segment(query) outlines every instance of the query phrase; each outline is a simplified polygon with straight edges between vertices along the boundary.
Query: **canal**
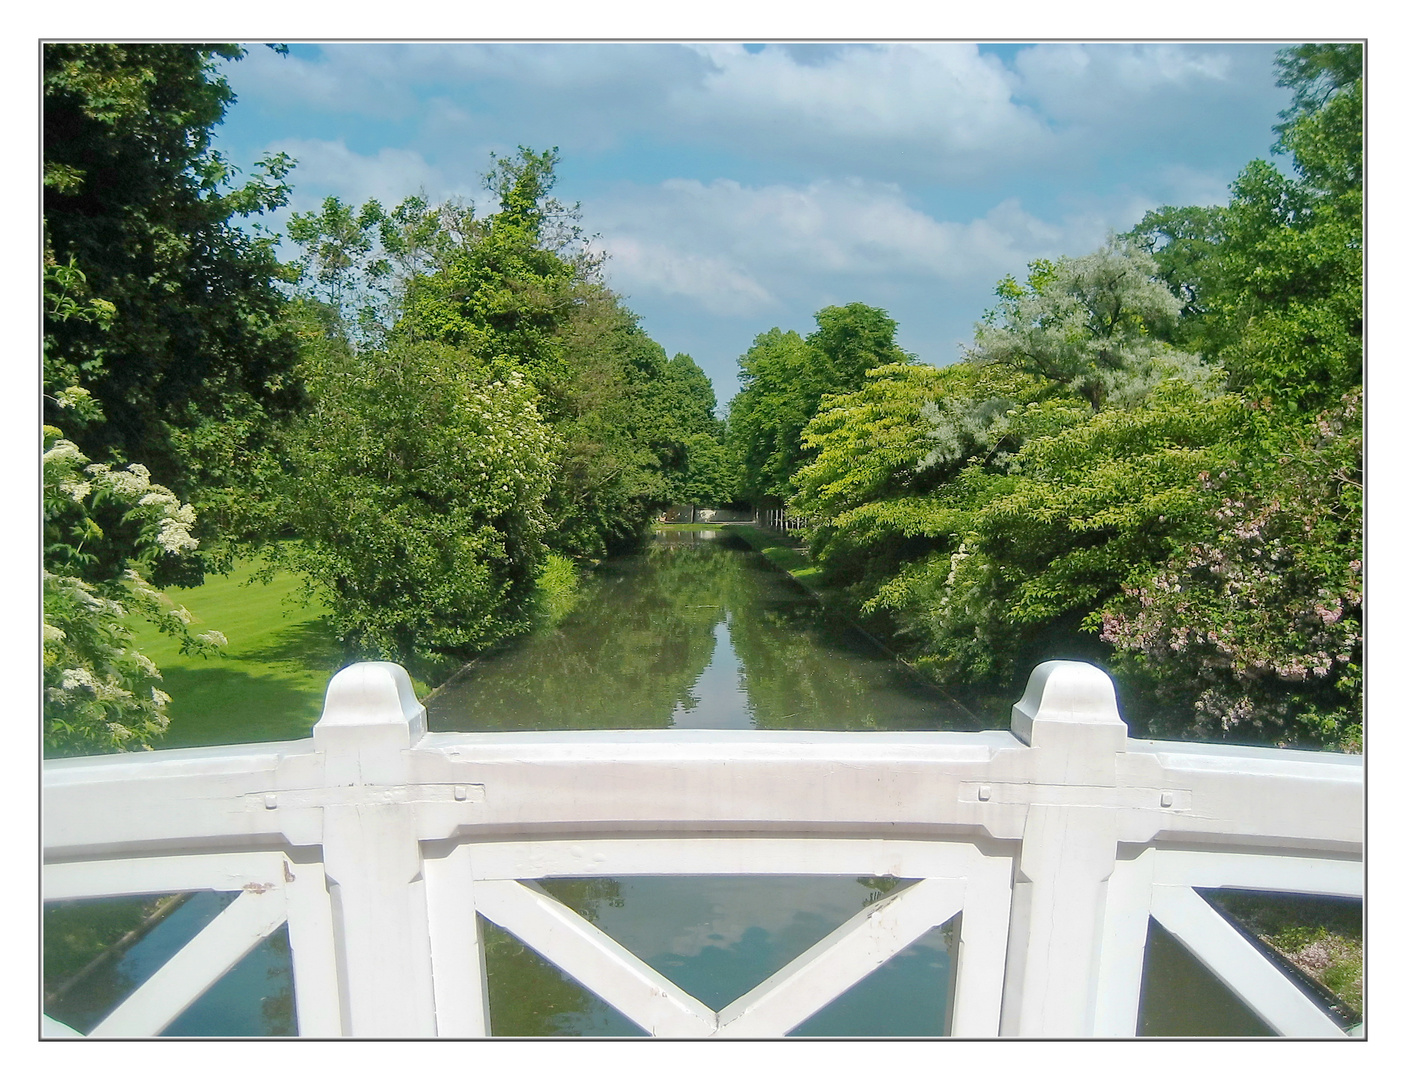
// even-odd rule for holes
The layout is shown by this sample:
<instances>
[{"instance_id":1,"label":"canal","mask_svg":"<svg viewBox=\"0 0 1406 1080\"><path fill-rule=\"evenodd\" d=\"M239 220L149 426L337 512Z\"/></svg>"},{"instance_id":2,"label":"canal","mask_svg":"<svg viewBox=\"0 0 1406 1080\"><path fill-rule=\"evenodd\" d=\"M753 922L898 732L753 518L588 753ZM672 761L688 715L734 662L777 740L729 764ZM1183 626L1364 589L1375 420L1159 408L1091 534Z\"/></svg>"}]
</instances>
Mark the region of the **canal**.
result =
<instances>
[{"instance_id":1,"label":"canal","mask_svg":"<svg viewBox=\"0 0 1406 1080\"><path fill-rule=\"evenodd\" d=\"M659 728L740 728L838 730L972 730L1005 726L1009 716L982 716L889 657L869 636L833 615L727 531L669 531L637 555L605 563L586 581L574 609L558 623L479 659L427 698L429 726L437 731L476 731ZM542 881L543 887L703 1003L719 1010L813 945L860 910L905 883L894 879L766 876L565 878ZM798 1036L933 1036L947 1033L955 925L935 928L792 1032ZM493 1033L514 1036L628 1036L644 1032L514 938L483 920ZM167 1029L169 1035L286 1035L295 1031L286 932L280 929ZM86 1031L233 898L199 893L159 920L134 946L46 1003L51 1016ZM1238 1002L1165 935L1154 934L1149 952L1150 996L1162 1002L1142 1029L1147 1034L1269 1034ZM117 901L92 901L50 913L55 927L97 920ZM1177 1018L1184 1000L1199 1003L1199 1018Z\"/></svg>"},{"instance_id":2,"label":"canal","mask_svg":"<svg viewBox=\"0 0 1406 1080\"><path fill-rule=\"evenodd\" d=\"M559 624L478 661L427 699L430 728L441 731L687 728L854 730L977 730L986 725L953 698L893 660L870 637L815 603L801 588L728 532L669 530L638 555L606 563L593 575L573 613ZM901 884L891 879L748 877L556 879L543 887L705 1004L719 1010L776 971L861 909ZM799 1035L939 1035L945 1032L951 926L935 929L795 1031ZM493 1030L502 1035L640 1035L639 1028L502 931L484 922Z\"/></svg>"}]
</instances>

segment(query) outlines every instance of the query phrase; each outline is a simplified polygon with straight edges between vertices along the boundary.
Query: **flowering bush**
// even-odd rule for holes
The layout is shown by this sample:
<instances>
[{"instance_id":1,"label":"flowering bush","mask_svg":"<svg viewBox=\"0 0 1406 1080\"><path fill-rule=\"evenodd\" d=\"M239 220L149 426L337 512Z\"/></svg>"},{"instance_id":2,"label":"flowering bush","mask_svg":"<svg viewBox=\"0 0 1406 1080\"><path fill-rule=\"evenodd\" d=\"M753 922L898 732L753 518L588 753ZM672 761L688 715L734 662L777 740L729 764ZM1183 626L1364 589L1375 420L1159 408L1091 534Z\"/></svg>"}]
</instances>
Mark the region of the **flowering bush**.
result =
<instances>
[{"instance_id":1,"label":"flowering bush","mask_svg":"<svg viewBox=\"0 0 1406 1080\"><path fill-rule=\"evenodd\" d=\"M1220 495L1211 535L1183 547L1163 566L1124 587L1123 596L1102 612L1102 638L1118 647L1117 666L1143 685L1166 712L1162 726L1192 717L1194 733L1203 737L1247 736L1360 749L1362 676L1361 389L1346 394L1338 407L1320 414L1308 428L1285 440L1277 457L1278 469L1261 475L1201 474L1202 487Z\"/></svg>"},{"instance_id":2,"label":"flowering bush","mask_svg":"<svg viewBox=\"0 0 1406 1080\"><path fill-rule=\"evenodd\" d=\"M166 729L168 696L159 688L160 672L133 644L129 616L138 615L182 640L182 651L206 652L226 644L218 631L193 636L189 631L190 613L171 604L145 577L146 564L156 557L180 557L196 549L194 512L164 487L151 483L149 471L139 463L120 469L90 461L54 427L44 427L44 556L43 589L44 743L47 752L97 752L146 747ZM78 401L82 391L70 390L67 398Z\"/></svg>"},{"instance_id":3,"label":"flowering bush","mask_svg":"<svg viewBox=\"0 0 1406 1080\"><path fill-rule=\"evenodd\" d=\"M559 443L538 413L536 391L517 373L499 381L484 377L473 357L458 349L428 344L398 344L383 352L329 352L311 359L307 371L315 406L300 426L291 449L296 471L286 479L285 511L300 540L283 548L284 559L304 574L328 607L349 659L389 659L420 669L487 647L531 624L537 578L545 560L546 496Z\"/></svg>"}]
</instances>

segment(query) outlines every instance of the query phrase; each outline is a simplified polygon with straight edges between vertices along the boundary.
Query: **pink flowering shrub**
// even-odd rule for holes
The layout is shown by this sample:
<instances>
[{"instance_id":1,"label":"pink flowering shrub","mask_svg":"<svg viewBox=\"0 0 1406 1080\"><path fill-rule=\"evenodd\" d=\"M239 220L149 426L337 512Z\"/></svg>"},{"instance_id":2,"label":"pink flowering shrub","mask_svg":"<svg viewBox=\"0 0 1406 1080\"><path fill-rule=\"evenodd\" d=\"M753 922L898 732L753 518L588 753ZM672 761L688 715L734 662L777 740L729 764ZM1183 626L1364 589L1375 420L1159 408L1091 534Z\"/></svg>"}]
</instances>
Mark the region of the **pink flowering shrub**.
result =
<instances>
[{"instance_id":1,"label":"pink flowering shrub","mask_svg":"<svg viewBox=\"0 0 1406 1080\"><path fill-rule=\"evenodd\" d=\"M1273 470L1200 476L1204 489L1221 495L1207 536L1182 546L1165 565L1138 578L1090 621L1101 619L1101 637L1116 647L1115 665L1121 674L1144 687L1160 714L1151 724L1153 732L1190 731L1196 736L1313 743L1357 751L1361 743L1362 596L1363 592L1360 389L1280 443Z\"/></svg>"}]
</instances>

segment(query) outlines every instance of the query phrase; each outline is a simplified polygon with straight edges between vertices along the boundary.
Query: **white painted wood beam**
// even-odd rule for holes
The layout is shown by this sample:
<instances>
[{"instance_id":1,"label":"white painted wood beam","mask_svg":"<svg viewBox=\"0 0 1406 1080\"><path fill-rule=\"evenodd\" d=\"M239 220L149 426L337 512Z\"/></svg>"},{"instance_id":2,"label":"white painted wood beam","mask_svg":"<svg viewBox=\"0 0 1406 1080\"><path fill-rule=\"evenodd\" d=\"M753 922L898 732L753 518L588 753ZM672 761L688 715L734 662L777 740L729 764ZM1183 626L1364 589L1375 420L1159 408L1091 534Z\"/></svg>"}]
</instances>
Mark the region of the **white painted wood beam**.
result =
<instances>
[{"instance_id":1,"label":"white painted wood beam","mask_svg":"<svg viewBox=\"0 0 1406 1080\"><path fill-rule=\"evenodd\" d=\"M1004 970L1009 941L1013 860L1009 858L973 858L968 872L966 895L961 916L951 1008L951 1035L964 1038L989 1038L998 1036L1004 986Z\"/></svg>"},{"instance_id":2,"label":"white painted wood beam","mask_svg":"<svg viewBox=\"0 0 1406 1080\"><path fill-rule=\"evenodd\" d=\"M1289 979L1190 887L1153 886L1151 915L1277 1033L1297 1037L1346 1037L1342 1029Z\"/></svg>"},{"instance_id":3,"label":"white painted wood beam","mask_svg":"<svg viewBox=\"0 0 1406 1080\"><path fill-rule=\"evenodd\" d=\"M1088 1037L1092 1030L1098 970L1098 955L1107 907L1107 884L1114 867L1117 849L1116 813L1101 807L1031 806L1012 895L1012 926L1000 1033L1028 1037Z\"/></svg>"},{"instance_id":4,"label":"white painted wood beam","mask_svg":"<svg viewBox=\"0 0 1406 1080\"><path fill-rule=\"evenodd\" d=\"M91 1031L92 1036L156 1036L285 920L287 911L282 890L272 890L262 893L244 893L214 919Z\"/></svg>"},{"instance_id":5,"label":"white painted wood beam","mask_svg":"<svg viewBox=\"0 0 1406 1080\"><path fill-rule=\"evenodd\" d=\"M511 933L654 1036L691 1037L710 1035L716 1030L716 1014L566 906L552 898L535 885L506 881L478 881L474 895L480 912L492 922Z\"/></svg>"},{"instance_id":6,"label":"white painted wood beam","mask_svg":"<svg viewBox=\"0 0 1406 1080\"><path fill-rule=\"evenodd\" d=\"M294 998L298 1035L308 1037L337 1037L343 1034L332 906L322 864L294 864L288 868L285 889L288 912L288 931L292 966Z\"/></svg>"},{"instance_id":7,"label":"white painted wood beam","mask_svg":"<svg viewBox=\"0 0 1406 1080\"><path fill-rule=\"evenodd\" d=\"M158 856L47 864L43 868L43 893L46 901L168 893L202 890L233 892L277 887L283 883L286 860L281 852L234 852L215 854Z\"/></svg>"},{"instance_id":8,"label":"white painted wood beam","mask_svg":"<svg viewBox=\"0 0 1406 1080\"><path fill-rule=\"evenodd\" d=\"M935 926L941 925L961 910L966 882L928 878L865 908L748 993L718 1013L718 1035L729 1037L766 1037L784 1034L811 1016Z\"/></svg>"},{"instance_id":9,"label":"white painted wood beam","mask_svg":"<svg viewBox=\"0 0 1406 1080\"><path fill-rule=\"evenodd\" d=\"M1164 885L1183 885L1201 888L1232 888L1360 898L1364 895L1365 873L1361 858L1347 857L1335 859L1259 853L1165 849L1156 853L1156 881Z\"/></svg>"},{"instance_id":10,"label":"white painted wood beam","mask_svg":"<svg viewBox=\"0 0 1406 1080\"><path fill-rule=\"evenodd\" d=\"M1128 858L1119 858L1109 878L1102 942L1100 947L1092 1033L1095 1037L1126 1038L1137 1036L1145 950L1157 851L1150 846Z\"/></svg>"},{"instance_id":11,"label":"white painted wood beam","mask_svg":"<svg viewBox=\"0 0 1406 1080\"><path fill-rule=\"evenodd\" d=\"M442 858L426 859L424 863L437 1029L438 1035L456 1037L483 1037L491 1034L485 954L476 909L473 855L469 845L461 845Z\"/></svg>"},{"instance_id":12,"label":"white painted wood beam","mask_svg":"<svg viewBox=\"0 0 1406 1080\"><path fill-rule=\"evenodd\" d=\"M672 837L472 843L475 877L481 880L530 880L550 877L729 874L887 876L899 878L964 877L972 859L984 857L971 842L809 838Z\"/></svg>"}]
</instances>

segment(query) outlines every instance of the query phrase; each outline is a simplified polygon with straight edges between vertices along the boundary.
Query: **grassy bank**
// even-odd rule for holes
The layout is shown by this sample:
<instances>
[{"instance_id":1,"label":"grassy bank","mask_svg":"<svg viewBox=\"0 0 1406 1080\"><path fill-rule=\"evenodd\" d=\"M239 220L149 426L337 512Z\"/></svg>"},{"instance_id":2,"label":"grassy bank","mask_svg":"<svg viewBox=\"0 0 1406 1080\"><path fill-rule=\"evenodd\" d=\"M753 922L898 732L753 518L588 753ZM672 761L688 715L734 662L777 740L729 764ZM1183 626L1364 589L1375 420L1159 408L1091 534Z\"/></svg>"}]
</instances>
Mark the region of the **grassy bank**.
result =
<instances>
[{"instance_id":1,"label":"grassy bank","mask_svg":"<svg viewBox=\"0 0 1406 1080\"><path fill-rule=\"evenodd\" d=\"M192 613L194 629L219 631L229 640L221 654L208 658L181 655L175 642L142 622L134 626L139 646L162 671L164 689L171 697L171 724L161 746L172 747L305 738L320 714L328 680L340 665L341 651L321 605L302 596L298 577L282 571L267 583L249 583L253 565L241 564L228 576L209 576L201 587L169 589L169 597Z\"/></svg>"},{"instance_id":2,"label":"grassy bank","mask_svg":"<svg viewBox=\"0 0 1406 1080\"><path fill-rule=\"evenodd\" d=\"M748 524L728 524L722 527L741 538L778 568L815 592L819 581L819 569L812 564L804 547L796 541L786 535Z\"/></svg>"}]
</instances>

